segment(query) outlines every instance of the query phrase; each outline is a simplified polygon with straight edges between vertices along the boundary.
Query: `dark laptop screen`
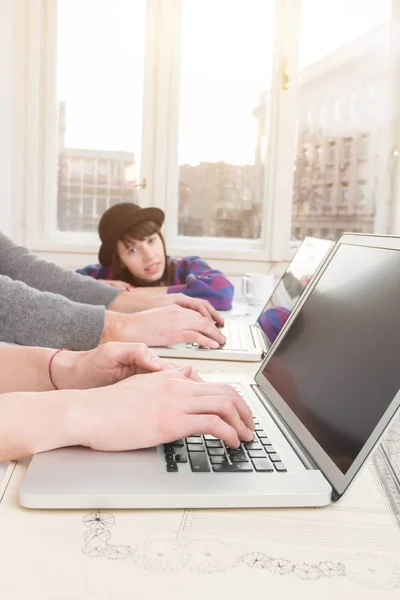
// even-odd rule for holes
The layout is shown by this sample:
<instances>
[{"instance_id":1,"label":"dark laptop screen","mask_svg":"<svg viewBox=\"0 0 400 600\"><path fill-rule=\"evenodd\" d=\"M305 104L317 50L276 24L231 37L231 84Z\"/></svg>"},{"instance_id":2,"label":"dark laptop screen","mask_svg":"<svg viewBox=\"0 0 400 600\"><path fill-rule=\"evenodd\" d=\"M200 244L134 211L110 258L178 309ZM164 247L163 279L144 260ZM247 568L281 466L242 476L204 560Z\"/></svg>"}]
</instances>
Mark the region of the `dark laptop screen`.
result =
<instances>
[{"instance_id":1,"label":"dark laptop screen","mask_svg":"<svg viewBox=\"0 0 400 600\"><path fill-rule=\"evenodd\" d=\"M299 247L296 253L276 287L270 299L258 318L257 322L270 343L274 341L287 319L291 311L301 296L305 288L328 252L334 245L333 241L321 239L306 237ZM271 307L278 310L271 311Z\"/></svg>"},{"instance_id":2,"label":"dark laptop screen","mask_svg":"<svg viewBox=\"0 0 400 600\"><path fill-rule=\"evenodd\" d=\"M342 244L338 249L262 372L266 378L341 471L346 473L366 442L400 388L400 251L396 250Z\"/></svg>"}]
</instances>

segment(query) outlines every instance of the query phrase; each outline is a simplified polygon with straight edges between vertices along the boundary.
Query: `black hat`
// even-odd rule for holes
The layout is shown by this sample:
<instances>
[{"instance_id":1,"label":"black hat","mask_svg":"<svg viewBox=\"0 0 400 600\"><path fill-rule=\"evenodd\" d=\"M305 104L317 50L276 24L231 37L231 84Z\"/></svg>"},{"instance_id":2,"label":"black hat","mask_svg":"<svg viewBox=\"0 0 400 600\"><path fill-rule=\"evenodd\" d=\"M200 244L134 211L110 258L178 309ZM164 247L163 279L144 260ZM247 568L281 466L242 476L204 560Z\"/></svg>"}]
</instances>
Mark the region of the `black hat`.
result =
<instances>
[{"instance_id":1,"label":"black hat","mask_svg":"<svg viewBox=\"0 0 400 600\"><path fill-rule=\"evenodd\" d=\"M111 266L114 252L117 243L133 226L146 221L153 221L161 228L165 218L165 214L161 209L153 207L143 208L133 203L122 203L111 206L103 215L100 220L98 230L102 243L99 250L98 256L100 264L106 267Z\"/></svg>"}]
</instances>

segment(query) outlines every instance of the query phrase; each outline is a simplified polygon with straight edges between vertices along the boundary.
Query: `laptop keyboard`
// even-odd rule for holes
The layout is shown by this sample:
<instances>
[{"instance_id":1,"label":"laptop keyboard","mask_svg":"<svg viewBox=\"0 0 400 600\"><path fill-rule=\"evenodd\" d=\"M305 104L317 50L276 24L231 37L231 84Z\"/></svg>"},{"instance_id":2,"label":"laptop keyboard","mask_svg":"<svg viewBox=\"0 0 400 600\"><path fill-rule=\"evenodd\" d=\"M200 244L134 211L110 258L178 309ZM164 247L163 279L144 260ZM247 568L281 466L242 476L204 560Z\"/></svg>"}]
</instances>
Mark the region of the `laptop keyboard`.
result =
<instances>
[{"instance_id":1,"label":"laptop keyboard","mask_svg":"<svg viewBox=\"0 0 400 600\"><path fill-rule=\"evenodd\" d=\"M164 454L167 472L179 472L179 465L189 464L192 472L198 473L203 472L229 473L248 472L271 473L278 472L282 473L287 471L286 467L257 419L254 416L255 429L253 441L241 443L239 448L231 449L221 440L211 435L194 435L164 445ZM238 391L240 386L234 386Z\"/></svg>"},{"instance_id":2,"label":"laptop keyboard","mask_svg":"<svg viewBox=\"0 0 400 600\"><path fill-rule=\"evenodd\" d=\"M221 348L225 350L244 352L248 350L246 342L242 338L243 328L239 326L234 322L226 321L224 327L220 328L220 330L226 338L226 342ZM190 349L205 348L196 343L192 343L188 342L185 346Z\"/></svg>"}]
</instances>

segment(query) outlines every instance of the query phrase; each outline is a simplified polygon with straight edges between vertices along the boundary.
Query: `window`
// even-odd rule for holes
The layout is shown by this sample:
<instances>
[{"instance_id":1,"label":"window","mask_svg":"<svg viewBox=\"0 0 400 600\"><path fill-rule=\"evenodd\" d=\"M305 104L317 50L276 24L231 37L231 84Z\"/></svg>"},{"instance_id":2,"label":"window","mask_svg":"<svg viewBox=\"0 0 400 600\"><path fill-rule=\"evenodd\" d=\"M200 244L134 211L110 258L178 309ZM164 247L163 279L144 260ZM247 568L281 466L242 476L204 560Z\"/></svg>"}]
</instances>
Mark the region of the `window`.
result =
<instances>
[{"instance_id":1,"label":"window","mask_svg":"<svg viewBox=\"0 0 400 600\"><path fill-rule=\"evenodd\" d=\"M144 58L145 0L139 0L129 3L122 0L100 3L95 0L58 0L57 5L57 69L58 141L60 170L56 229L64 231L96 231L100 215L108 206L107 198L118 194L118 200L130 201L134 200L132 175L139 167L141 139L143 79ZM69 184L73 180L79 187L79 209L72 212L66 208L77 200ZM62 169L66 156L68 169ZM135 23L135 35L132 35L132 23ZM113 43L104 43L104 39L113 40ZM90 45L87 39L90 28ZM96 17L94 27L93 13Z\"/></svg>"},{"instance_id":2,"label":"window","mask_svg":"<svg viewBox=\"0 0 400 600\"><path fill-rule=\"evenodd\" d=\"M343 182L341 183L340 192L340 200L338 208L343 210L343 208L347 209L349 198L349 186L348 182Z\"/></svg>"},{"instance_id":3,"label":"window","mask_svg":"<svg viewBox=\"0 0 400 600\"><path fill-rule=\"evenodd\" d=\"M327 166L332 166L335 164L336 156L336 143L334 142L330 142L328 143L327 152Z\"/></svg>"},{"instance_id":4,"label":"window","mask_svg":"<svg viewBox=\"0 0 400 600\"><path fill-rule=\"evenodd\" d=\"M358 159L361 161L366 161L368 160L369 140L369 136L367 135L362 135L359 140L358 151Z\"/></svg>"},{"instance_id":5,"label":"window","mask_svg":"<svg viewBox=\"0 0 400 600\"><path fill-rule=\"evenodd\" d=\"M338 219L342 229L351 230L354 226L371 233L375 226L375 208L364 216L356 202L357 193L355 181L365 177L365 165L361 165L357 159L361 154L368 163L367 169L374 173L378 182L376 190L389 175L380 157L383 145L389 153L389 138L384 133L390 122L390 99L387 91L390 73L383 65L389 68L390 13L392 4L391 0L376 4L365 20L358 18L363 5L351 0L345 6L312 0L302 0L302 17L300 26L298 126L295 186L293 192L293 205L297 205L300 198L310 198L310 192L324 182L325 194L319 215L317 204L310 206L310 216L318 217L318 225L325 234L336 231ZM321 147L325 150L320 172L317 168L317 159L312 167L307 164L302 153L305 140L315 148ZM323 109L318 122L304 122L304 107L332 105L333 119L325 119ZM374 87L374 104L366 119L364 110L364 94L369 87ZM304 217L292 211L292 229L296 228ZM348 11L352 14L346 17L347 29L343 29L343 15ZM371 208L377 203L371 200Z\"/></svg>"},{"instance_id":6,"label":"window","mask_svg":"<svg viewBox=\"0 0 400 600\"><path fill-rule=\"evenodd\" d=\"M299 227L295 227L293 230L293 238L296 240L301 240L302 238L302 229Z\"/></svg>"},{"instance_id":7,"label":"window","mask_svg":"<svg viewBox=\"0 0 400 600\"><path fill-rule=\"evenodd\" d=\"M358 180L357 185L357 204L359 209L363 208L366 204L367 191L368 187L367 180Z\"/></svg>"},{"instance_id":8,"label":"window","mask_svg":"<svg viewBox=\"0 0 400 600\"><path fill-rule=\"evenodd\" d=\"M344 139L343 148L343 156L345 164L350 163L351 157L352 139L350 138L346 138Z\"/></svg>"},{"instance_id":9,"label":"window","mask_svg":"<svg viewBox=\"0 0 400 600\"><path fill-rule=\"evenodd\" d=\"M330 239L331 237L331 232L329 228L322 228L321 230L320 237L324 239Z\"/></svg>"},{"instance_id":10,"label":"window","mask_svg":"<svg viewBox=\"0 0 400 600\"><path fill-rule=\"evenodd\" d=\"M174 193L178 193L178 207L177 234L221 238L261 239L261 228L263 217L265 157L262 150L264 140L269 138L267 111L270 104L270 92L266 75L272 71L274 24L274 2L255 2L220 0L216 2L208 0L203 1L183 0L181 47L181 71L178 134L178 172ZM243 20L252 25L243 29ZM222 31L224 43L221 47Z\"/></svg>"},{"instance_id":11,"label":"window","mask_svg":"<svg viewBox=\"0 0 400 600\"><path fill-rule=\"evenodd\" d=\"M315 148L314 157L315 164L317 167L321 167L321 163L322 151L321 145L318 144Z\"/></svg>"},{"instance_id":12,"label":"window","mask_svg":"<svg viewBox=\"0 0 400 600\"><path fill-rule=\"evenodd\" d=\"M342 31L339 11L312 0L301 1L263 0L217 0L131 0L106 0L103 4L92 0L38 0L21 8L20 34L17 39L26 45L17 55L17 78L21 83L27 120L18 124L27 147L20 154L19 172L27 175L20 187L27 220L34 231L27 230L27 244L36 251L80 249L95 253L99 245L95 232L100 213L107 207L122 201L136 201L144 206L156 204L167 211L164 231L170 253L197 252L213 258L280 260L286 256L291 231L304 235L304 221L318 212L317 231L336 229L334 222L341 196L339 166L342 139L350 134L355 146L350 152L348 181L358 181L366 175L353 165L353 157L365 156L366 169L374 167L374 185L370 189L368 221L360 217L357 227L373 231L377 189L394 190L383 181L388 175L378 158L387 150L383 134L391 114L386 86L388 60L384 48L389 37L390 0L376 4L366 20L349 19L350 26ZM368 86L374 89L374 107L367 120L361 120L362 103L354 102L352 119L345 124L337 105ZM300 71L299 93L295 84L282 94L279 67L272 69L272 57L276 66L286 60L290 74ZM357 203L354 189L354 206L347 203L346 223L350 225ZM368 150L361 152L358 143L363 136ZM397 197L384 200L391 206L397 206ZM296 47L299 23L300 48ZM295 138L299 148L293 157ZM319 36L313 35L317 21ZM368 44L373 34L376 44ZM296 106L300 116L296 125ZM139 187L146 178L147 186Z\"/></svg>"}]
</instances>

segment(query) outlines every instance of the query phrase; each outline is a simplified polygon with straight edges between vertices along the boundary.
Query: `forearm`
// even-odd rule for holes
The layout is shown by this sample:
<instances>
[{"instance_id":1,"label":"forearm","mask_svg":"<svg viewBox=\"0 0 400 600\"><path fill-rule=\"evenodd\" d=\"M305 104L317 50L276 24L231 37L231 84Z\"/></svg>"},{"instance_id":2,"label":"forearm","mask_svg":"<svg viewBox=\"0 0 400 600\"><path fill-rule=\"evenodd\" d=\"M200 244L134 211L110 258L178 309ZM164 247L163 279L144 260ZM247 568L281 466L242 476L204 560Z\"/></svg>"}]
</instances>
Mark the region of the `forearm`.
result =
<instances>
[{"instance_id":1,"label":"forearm","mask_svg":"<svg viewBox=\"0 0 400 600\"><path fill-rule=\"evenodd\" d=\"M0 276L0 341L27 346L37 346L58 348L66 347L72 350L86 350L96 347L100 340L104 324L104 317L105 309L101 306L91 306L70 301L64 297L35 290L18 281L14 281L5 276Z\"/></svg>"},{"instance_id":2,"label":"forearm","mask_svg":"<svg viewBox=\"0 0 400 600\"><path fill-rule=\"evenodd\" d=\"M2 371L0 381L0 394L16 391L45 391L54 389L49 378L48 367L50 359L55 350L44 348L11 346L0 344L0 363L2 366Z\"/></svg>"},{"instance_id":3,"label":"forearm","mask_svg":"<svg viewBox=\"0 0 400 600\"><path fill-rule=\"evenodd\" d=\"M111 303L108 308L109 310L124 313L128 313L139 312L151 308L150 301L156 296L166 295L167 291L166 287L158 287L144 288L136 288L128 292L121 292Z\"/></svg>"},{"instance_id":4,"label":"forearm","mask_svg":"<svg viewBox=\"0 0 400 600\"><path fill-rule=\"evenodd\" d=\"M0 461L12 460L55 448L81 444L84 438L82 434L81 405L89 392L73 391L55 391L53 392L27 392L11 393L0 395Z\"/></svg>"},{"instance_id":5,"label":"forearm","mask_svg":"<svg viewBox=\"0 0 400 600\"><path fill-rule=\"evenodd\" d=\"M2 367L0 382L0 393L18 392L53 391L54 387L50 379L50 361L54 355L51 366L51 374L54 383L58 389L76 389L74 373L80 357L84 356L87 352L71 352L63 351L56 354L56 350L47 348L14 346L0 344L0 363Z\"/></svg>"},{"instance_id":6,"label":"forearm","mask_svg":"<svg viewBox=\"0 0 400 600\"><path fill-rule=\"evenodd\" d=\"M107 285L101 284L93 279L88 278L49 262L40 259L24 247L18 246L12 242L9 238L0 232L0 273L14 280L20 281L37 290L59 294L73 301L86 304L108 306L116 298L120 291Z\"/></svg>"}]
</instances>

